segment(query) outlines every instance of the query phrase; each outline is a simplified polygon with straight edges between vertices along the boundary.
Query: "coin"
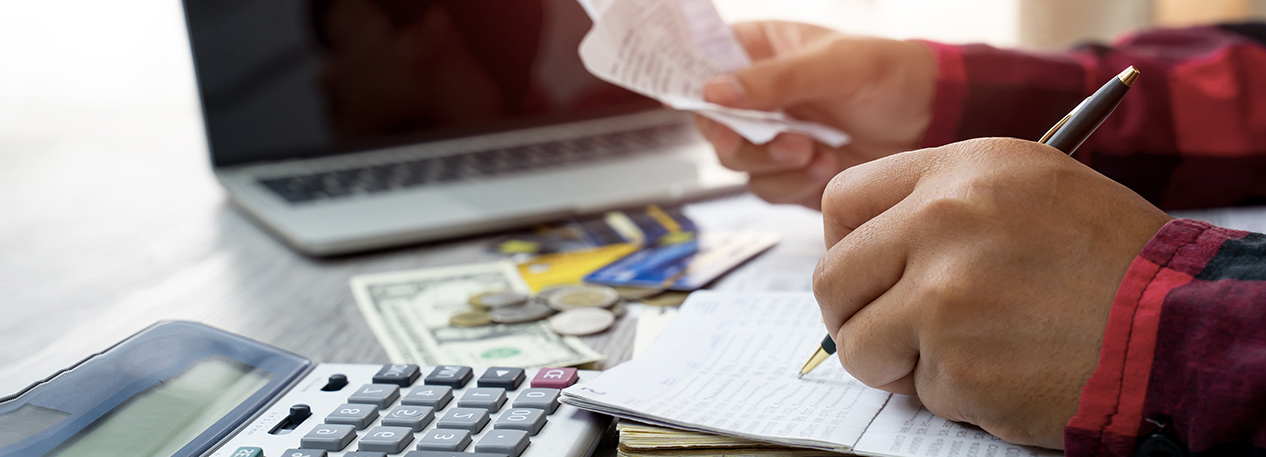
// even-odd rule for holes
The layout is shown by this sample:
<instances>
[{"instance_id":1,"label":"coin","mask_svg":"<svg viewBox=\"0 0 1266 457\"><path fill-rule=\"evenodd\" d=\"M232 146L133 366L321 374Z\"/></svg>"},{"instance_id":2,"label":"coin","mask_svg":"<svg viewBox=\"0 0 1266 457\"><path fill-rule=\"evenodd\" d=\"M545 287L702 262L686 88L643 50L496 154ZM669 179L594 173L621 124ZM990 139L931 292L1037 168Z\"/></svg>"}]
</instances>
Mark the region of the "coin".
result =
<instances>
[{"instance_id":1,"label":"coin","mask_svg":"<svg viewBox=\"0 0 1266 457\"><path fill-rule=\"evenodd\" d=\"M618 302L608 309L613 313L616 318L623 317L627 312L627 308L622 302Z\"/></svg>"},{"instance_id":2,"label":"coin","mask_svg":"<svg viewBox=\"0 0 1266 457\"><path fill-rule=\"evenodd\" d=\"M504 324L513 324L538 321L547 317L555 313L555 310L547 306L537 303L532 303L522 306L509 307L491 310L489 313L493 322Z\"/></svg>"},{"instance_id":3,"label":"coin","mask_svg":"<svg viewBox=\"0 0 1266 457\"><path fill-rule=\"evenodd\" d=\"M663 307L676 306L680 305L685 301L689 294L685 292L670 291L651 297L642 299L639 301L645 305Z\"/></svg>"},{"instance_id":4,"label":"coin","mask_svg":"<svg viewBox=\"0 0 1266 457\"><path fill-rule=\"evenodd\" d=\"M634 301L660 294L664 291L662 288L644 287L618 287L611 287L617 292L621 299Z\"/></svg>"},{"instance_id":5,"label":"coin","mask_svg":"<svg viewBox=\"0 0 1266 457\"><path fill-rule=\"evenodd\" d=\"M492 324L491 316L488 312L480 311L469 311L467 312L457 313L450 317L450 324L457 327L474 327Z\"/></svg>"},{"instance_id":6,"label":"coin","mask_svg":"<svg viewBox=\"0 0 1266 457\"><path fill-rule=\"evenodd\" d=\"M619 294L612 288L601 286L582 285L563 288L550 294L547 300L550 307L560 311L566 311L571 309L591 307L602 308L610 307L620 299Z\"/></svg>"},{"instance_id":7,"label":"coin","mask_svg":"<svg viewBox=\"0 0 1266 457\"><path fill-rule=\"evenodd\" d=\"M527 302L530 297L526 294L514 292L498 291L481 293L473 296L469 299L469 303L476 308L492 309L523 305Z\"/></svg>"},{"instance_id":8,"label":"coin","mask_svg":"<svg viewBox=\"0 0 1266 457\"><path fill-rule=\"evenodd\" d=\"M615 316L612 312L602 308L578 308L565 311L550 318L549 322L554 331L561 335L576 336L588 335L604 331L611 327L615 320Z\"/></svg>"}]
</instances>

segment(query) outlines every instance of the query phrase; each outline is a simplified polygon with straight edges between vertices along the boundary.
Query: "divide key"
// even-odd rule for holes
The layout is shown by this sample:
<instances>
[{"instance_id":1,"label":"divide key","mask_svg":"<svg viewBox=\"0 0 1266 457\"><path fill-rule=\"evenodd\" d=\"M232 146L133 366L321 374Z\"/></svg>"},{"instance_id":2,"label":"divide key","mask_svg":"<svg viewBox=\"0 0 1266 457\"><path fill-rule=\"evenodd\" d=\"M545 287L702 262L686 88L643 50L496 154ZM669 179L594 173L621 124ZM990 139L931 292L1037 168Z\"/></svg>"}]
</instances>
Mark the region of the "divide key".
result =
<instances>
[{"instance_id":1,"label":"divide key","mask_svg":"<svg viewBox=\"0 0 1266 457\"><path fill-rule=\"evenodd\" d=\"M564 389L576 383L578 379L578 370L575 368L541 368L531 382L531 387L536 388L547 388Z\"/></svg>"}]
</instances>

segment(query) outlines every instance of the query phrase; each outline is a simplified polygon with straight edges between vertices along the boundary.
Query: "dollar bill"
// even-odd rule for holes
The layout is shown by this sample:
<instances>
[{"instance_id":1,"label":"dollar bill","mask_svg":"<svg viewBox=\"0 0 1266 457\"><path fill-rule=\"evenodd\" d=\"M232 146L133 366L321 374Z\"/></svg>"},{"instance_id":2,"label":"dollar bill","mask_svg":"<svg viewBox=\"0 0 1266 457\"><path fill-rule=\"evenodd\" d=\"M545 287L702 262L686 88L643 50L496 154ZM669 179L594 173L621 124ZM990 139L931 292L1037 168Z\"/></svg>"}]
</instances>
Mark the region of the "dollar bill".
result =
<instances>
[{"instance_id":1,"label":"dollar bill","mask_svg":"<svg viewBox=\"0 0 1266 457\"><path fill-rule=\"evenodd\" d=\"M355 300L377 338L393 362L427 365L505 366L526 367L571 366L599 360L603 357L575 337L564 337L553 332L546 321L518 324L463 328L450 326L449 319L454 314L468 310L468 297L486 291L513 291L531 294L531 290L521 277L513 262L500 262L357 276L350 281Z\"/></svg>"}]
</instances>

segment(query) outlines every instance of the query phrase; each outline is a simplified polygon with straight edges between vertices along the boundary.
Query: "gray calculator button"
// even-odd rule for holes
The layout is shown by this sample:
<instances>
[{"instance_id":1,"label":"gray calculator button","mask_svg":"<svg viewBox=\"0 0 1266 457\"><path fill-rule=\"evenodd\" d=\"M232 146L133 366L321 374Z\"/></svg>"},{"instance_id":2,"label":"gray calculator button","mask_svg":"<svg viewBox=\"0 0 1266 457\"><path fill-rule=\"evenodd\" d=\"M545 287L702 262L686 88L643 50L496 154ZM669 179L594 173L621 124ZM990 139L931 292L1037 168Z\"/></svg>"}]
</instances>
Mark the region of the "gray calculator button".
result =
<instances>
[{"instance_id":1,"label":"gray calculator button","mask_svg":"<svg viewBox=\"0 0 1266 457\"><path fill-rule=\"evenodd\" d=\"M350 403L371 404L376 405L380 408L385 408L395 402L399 397L399 386L388 384L366 384L359 389L349 397L348 402Z\"/></svg>"},{"instance_id":2,"label":"gray calculator button","mask_svg":"<svg viewBox=\"0 0 1266 457\"><path fill-rule=\"evenodd\" d=\"M327 457L328 455L327 451L323 450L303 449L287 449L280 457Z\"/></svg>"},{"instance_id":3,"label":"gray calculator button","mask_svg":"<svg viewBox=\"0 0 1266 457\"><path fill-rule=\"evenodd\" d=\"M420 369L417 365L409 364L387 364L372 378L372 383L383 384L394 384L401 387L407 387L413 384L417 380L420 375Z\"/></svg>"},{"instance_id":4,"label":"gray calculator button","mask_svg":"<svg viewBox=\"0 0 1266 457\"><path fill-rule=\"evenodd\" d=\"M412 451L405 454L403 457L508 457L504 454L482 453L466 453L442 451Z\"/></svg>"},{"instance_id":5,"label":"gray calculator button","mask_svg":"<svg viewBox=\"0 0 1266 457\"><path fill-rule=\"evenodd\" d=\"M435 429L428 432L421 437L416 448L420 450L447 451L460 452L470 445L471 441L471 432L464 430L457 430Z\"/></svg>"},{"instance_id":6,"label":"gray calculator button","mask_svg":"<svg viewBox=\"0 0 1266 457\"><path fill-rule=\"evenodd\" d=\"M354 452L348 452L343 454L343 457L386 457L386 453L380 452L356 451Z\"/></svg>"},{"instance_id":7,"label":"gray calculator button","mask_svg":"<svg viewBox=\"0 0 1266 457\"><path fill-rule=\"evenodd\" d=\"M489 413L487 409L479 408L466 408L459 407L448 410L444 417L438 420L436 427L446 429L458 429L467 430L473 433L479 433L489 421Z\"/></svg>"},{"instance_id":8,"label":"gray calculator button","mask_svg":"<svg viewBox=\"0 0 1266 457\"><path fill-rule=\"evenodd\" d=\"M424 383L428 385L444 385L459 389L465 386L473 376L473 372L470 367L460 366L438 366L424 379Z\"/></svg>"},{"instance_id":9,"label":"gray calculator button","mask_svg":"<svg viewBox=\"0 0 1266 457\"><path fill-rule=\"evenodd\" d=\"M382 425L388 426L407 427L414 431L422 431L434 418L433 408L428 406L416 406L402 405L395 408L383 415Z\"/></svg>"},{"instance_id":10,"label":"gray calculator button","mask_svg":"<svg viewBox=\"0 0 1266 457\"><path fill-rule=\"evenodd\" d=\"M466 390L464 394L458 402L458 406L469 408L483 408L493 413L497 412L506 401L506 397L505 390L501 388L471 388Z\"/></svg>"},{"instance_id":11,"label":"gray calculator button","mask_svg":"<svg viewBox=\"0 0 1266 457\"><path fill-rule=\"evenodd\" d=\"M453 397L452 392L452 387L446 386L432 386L428 385L414 387L402 400L402 404L409 405L429 406L437 409L441 409L445 407Z\"/></svg>"},{"instance_id":12,"label":"gray calculator button","mask_svg":"<svg viewBox=\"0 0 1266 457\"><path fill-rule=\"evenodd\" d=\"M345 448L356 436L354 427L350 425L340 424L320 424L301 439L301 447L312 449L320 449L332 451L339 451Z\"/></svg>"},{"instance_id":13,"label":"gray calculator button","mask_svg":"<svg viewBox=\"0 0 1266 457\"><path fill-rule=\"evenodd\" d=\"M413 429L402 427L380 426L371 429L362 436L359 442L359 450L364 451L371 451L395 454L403 451L413 439Z\"/></svg>"},{"instance_id":14,"label":"gray calculator button","mask_svg":"<svg viewBox=\"0 0 1266 457\"><path fill-rule=\"evenodd\" d=\"M526 449L529 444L528 434L520 430L496 430L485 435L475 446L475 452L483 452L504 454L513 457L518 457Z\"/></svg>"},{"instance_id":15,"label":"gray calculator button","mask_svg":"<svg viewBox=\"0 0 1266 457\"><path fill-rule=\"evenodd\" d=\"M501 415L494 425L494 429L505 429L522 430L533 436L539 432L546 422L544 410L525 408L512 408Z\"/></svg>"},{"instance_id":16,"label":"gray calculator button","mask_svg":"<svg viewBox=\"0 0 1266 457\"><path fill-rule=\"evenodd\" d=\"M530 388L518 394L513 402L512 406L516 408L531 408L544 410L547 415L552 414L557 410L559 403L560 390L551 388Z\"/></svg>"},{"instance_id":17,"label":"gray calculator button","mask_svg":"<svg viewBox=\"0 0 1266 457\"><path fill-rule=\"evenodd\" d=\"M476 383L480 387L498 387L513 391L518 388L525 378L525 371L521 368L499 367L493 367L486 370Z\"/></svg>"},{"instance_id":18,"label":"gray calculator button","mask_svg":"<svg viewBox=\"0 0 1266 457\"><path fill-rule=\"evenodd\" d=\"M332 424L345 424L354 426L358 430L364 429L370 424L379 416L378 409L374 404L342 404L335 408L334 411L325 418L325 423Z\"/></svg>"}]
</instances>

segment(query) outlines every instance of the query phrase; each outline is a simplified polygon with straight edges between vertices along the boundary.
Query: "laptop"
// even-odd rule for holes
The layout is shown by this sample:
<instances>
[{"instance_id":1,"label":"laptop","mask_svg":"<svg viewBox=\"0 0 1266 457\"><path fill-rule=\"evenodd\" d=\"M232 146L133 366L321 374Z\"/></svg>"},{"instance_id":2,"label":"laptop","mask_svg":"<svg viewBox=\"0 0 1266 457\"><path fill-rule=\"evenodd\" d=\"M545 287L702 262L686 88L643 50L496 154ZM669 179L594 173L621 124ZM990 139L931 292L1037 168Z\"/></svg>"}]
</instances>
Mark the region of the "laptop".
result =
<instances>
[{"instance_id":1,"label":"laptop","mask_svg":"<svg viewBox=\"0 0 1266 457\"><path fill-rule=\"evenodd\" d=\"M658 103L596 79L585 70L576 53L579 42L590 27L590 19L574 0L183 0L211 160L216 177L235 204L299 252L316 256L336 255L518 227L622 207L696 199L740 189L747 176L721 168L708 145L693 129L687 114L665 110Z\"/></svg>"}]
</instances>

